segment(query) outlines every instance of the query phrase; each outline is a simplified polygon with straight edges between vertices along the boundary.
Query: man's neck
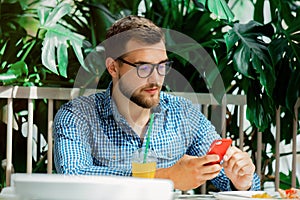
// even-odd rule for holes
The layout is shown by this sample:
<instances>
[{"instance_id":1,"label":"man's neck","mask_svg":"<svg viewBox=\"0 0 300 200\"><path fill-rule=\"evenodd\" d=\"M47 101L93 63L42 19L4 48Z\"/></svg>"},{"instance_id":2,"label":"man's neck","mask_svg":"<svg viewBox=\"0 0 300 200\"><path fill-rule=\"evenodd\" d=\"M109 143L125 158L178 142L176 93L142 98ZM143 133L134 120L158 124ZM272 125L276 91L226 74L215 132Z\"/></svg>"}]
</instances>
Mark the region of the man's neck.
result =
<instances>
[{"instance_id":1,"label":"man's neck","mask_svg":"<svg viewBox=\"0 0 300 200\"><path fill-rule=\"evenodd\" d=\"M116 86L113 90L112 97L114 100L117 107L119 113L123 116L134 131L142 138L145 131L145 128L149 120L150 116L150 109L143 108L139 106L123 95L117 87Z\"/></svg>"}]
</instances>

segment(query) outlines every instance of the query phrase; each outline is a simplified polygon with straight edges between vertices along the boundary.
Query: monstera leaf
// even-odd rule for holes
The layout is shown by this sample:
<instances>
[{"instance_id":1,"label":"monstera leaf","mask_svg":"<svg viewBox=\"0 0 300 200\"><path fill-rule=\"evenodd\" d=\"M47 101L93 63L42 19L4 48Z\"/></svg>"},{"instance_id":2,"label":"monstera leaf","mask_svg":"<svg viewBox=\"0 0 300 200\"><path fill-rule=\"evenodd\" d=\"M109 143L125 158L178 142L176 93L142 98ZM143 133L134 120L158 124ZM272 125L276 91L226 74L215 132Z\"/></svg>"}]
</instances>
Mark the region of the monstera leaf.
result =
<instances>
[{"instance_id":1,"label":"monstera leaf","mask_svg":"<svg viewBox=\"0 0 300 200\"><path fill-rule=\"evenodd\" d=\"M243 77L249 81L245 88L241 88L247 93L247 119L252 122L263 132L268 126L272 119L274 112L272 96L275 85L275 72L268 51L268 43L264 42L266 38L270 38L274 33L272 25L261 25L259 22L251 21L247 24L242 24L236 23L230 31L224 36L228 55L232 55L233 67L235 71L243 75Z\"/></svg>"},{"instance_id":2,"label":"monstera leaf","mask_svg":"<svg viewBox=\"0 0 300 200\"><path fill-rule=\"evenodd\" d=\"M264 26L255 21L251 21L247 24L242 24L236 23L232 29L225 35L225 40L227 48L227 52L233 51L233 65L236 71L251 79L259 79L260 83L265 89L268 95L271 96L275 85L275 73L273 68L271 64L271 60L268 51L267 47L268 43L264 42L263 38L269 38L273 33L273 28L270 24ZM258 73L259 77L256 77Z\"/></svg>"},{"instance_id":3,"label":"monstera leaf","mask_svg":"<svg viewBox=\"0 0 300 200\"><path fill-rule=\"evenodd\" d=\"M58 74L57 66L58 66L59 72L62 76L67 77L68 54L67 50L70 45L73 49L81 65L88 71L84 64L84 60L81 47L83 42L83 36L78 35L73 32L62 25L58 23L61 18L67 14L71 12L71 5L66 3L61 3L51 11L49 8L43 8L39 9L39 17L41 25L41 29L45 29L47 31L43 42L42 55L42 64L47 68L54 73Z\"/></svg>"}]
</instances>

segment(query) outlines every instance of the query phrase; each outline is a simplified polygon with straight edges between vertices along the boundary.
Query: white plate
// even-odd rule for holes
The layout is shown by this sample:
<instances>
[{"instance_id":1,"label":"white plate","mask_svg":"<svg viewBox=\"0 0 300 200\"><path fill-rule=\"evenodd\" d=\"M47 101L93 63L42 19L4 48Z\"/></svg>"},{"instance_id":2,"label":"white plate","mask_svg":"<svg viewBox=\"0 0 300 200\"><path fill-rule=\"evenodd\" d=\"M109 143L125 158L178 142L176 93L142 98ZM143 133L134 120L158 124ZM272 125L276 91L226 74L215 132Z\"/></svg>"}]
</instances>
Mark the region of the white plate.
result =
<instances>
[{"instance_id":1,"label":"white plate","mask_svg":"<svg viewBox=\"0 0 300 200\"><path fill-rule=\"evenodd\" d=\"M251 199L252 195L259 194L267 193L264 191L226 191L228 192L223 192L213 193L214 197L220 200L240 200L247 199L258 200L262 200L262 198L252 198ZM266 192L270 195L275 198L271 198L268 200L272 199L276 199L280 197L279 193L277 192ZM267 200L269 199L263 198Z\"/></svg>"},{"instance_id":2,"label":"white plate","mask_svg":"<svg viewBox=\"0 0 300 200\"><path fill-rule=\"evenodd\" d=\"M88 199L91 200L102 199L106 200L108 199L112 200L127 199L134 200L149 199L160 199L169 200L173 198L173 185L171 181L159 179L146 179L129 177L109 176L76 176L53 174L14 174L12 178L15 189L15 193L23 199L64 200L84 200Z\"/></svg>"}]
</instances>

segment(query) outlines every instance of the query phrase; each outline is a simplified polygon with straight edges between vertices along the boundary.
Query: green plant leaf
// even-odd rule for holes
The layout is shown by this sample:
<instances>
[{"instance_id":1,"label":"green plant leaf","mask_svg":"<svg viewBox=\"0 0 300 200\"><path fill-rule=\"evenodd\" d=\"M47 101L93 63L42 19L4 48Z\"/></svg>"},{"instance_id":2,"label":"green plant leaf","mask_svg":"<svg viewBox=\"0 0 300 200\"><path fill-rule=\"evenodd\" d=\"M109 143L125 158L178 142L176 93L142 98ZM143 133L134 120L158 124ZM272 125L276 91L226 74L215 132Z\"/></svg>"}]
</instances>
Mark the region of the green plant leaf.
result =
<instances>
[{"instance_id":1,"label":"green plant leaf","mask_svg":"<svg viewBox=\"0 0 300 200\"><path fill-rule=\"evenodd\" d=\"M107 28L111 26L113 22L119 18L118 14L114 14L106 7L101 3L96 1L92 3L89 3L90 7L90 10L86 11L89 13L87 13L88 15L93 14L91 20L90 18L89 26L91 31L92 37L91 41L93 46L94 47L98 45L99 41L103 41L105 38ZM113 9L115 8L110 8Z\"/></svg>"},{"instance_id":2,"label":"green plant leaf","mask_svg":"<svg viewBox=\"0 0 300 200\"><path fill-rule=\"evenodd\" d=\"M219 19L224 19L229 21L230 22L233 20L234 16L233 12L231 10L228 6L226 2L227 1L221 0L198 0L198 2L202 4L206 7L207 4L207 6L209 11L215 14L218 18Z\"/></svg>"},{"instance_id":3,"label":"green plant leaf","mask_svg":"<svg viewBox=\"0 0 300 200\"><path fill-rule=\"evenodd\" d=\"M288 26L285 30L283 27L277 28L278 32L275 37L272 41L268 48L271 56L273 65L276 66L277 71L278 75L276 85L275 95L276 103L283 106L288 108L290 112L293 112L295 103L298 97L300 96L299 91L300 86L299 79L300 57L300 49L299 45L300 41L300 13L298 10L297 16L289 20Z\"/></svg>"},{"instance_id":4,"label":"green plant leaf","mask_svg":"<svg viewBox=\"0 0 300 200\"><path fill-rule=\"evenodd\" d=\"M68 42L69 41L76 55L78 60L87 72L89 70L84 64L84 59L81 48L83 43L83 36L77 34L57 23L62 17L70 12L71 8L69 4L63 3L56 6L48 16L44 24L40 27L47 30L43 43L42 52L42 64L47 68L54 73L58 74L57 66L59 69L59 71L62 76L67 77L67 72L66 74L68 63L68 59L67 48L69 47ZM40 14L40 16L47 16L47 14L43 13L45 14ZM45 12L48 10L44 10Z\"/></svg>"},{"instance_id":5,"label":"green plant leaf","mask_svg":"<svg viewBox=\"0 0 300 200\"><path fill-rule=\"evenodd\" d=\"M298 65L296 69L292 72L291 76L287 89L286 102L287 108L291 111L295 110L294 109L295 104L297 100L300 96L300 65Z\"/></svg>"},{"instance_id":6,"label":"green plant leaf","mask_svg":"<svg viewBox=\"0 0 300 200\"><path fill-rule=\"evenodd\" d=\"M1 81L3 85L8 85L14 82L23 81L26 76L28 75L28 68L25 62L23 61L19 61L15 63L10 65L8 71L5 73L0 74L0 81Z\"/></svg>"},{"instance_id":7,"label":"green plant leaf","mask_svg":"<svg viewBox=\"0 0 300 200\"><path fill-rule=\"evenodd\" d=\"M43 42L42 53L42 64L52 72L56 74L58 74L57 67L56 68L55 47L56 45L54 44L53 46L55 35L50 31L49 30L46 34L45 38Z\"/></svg>"},{"instance_id":8,"label":"green plant leaf","mask_svg":"<svg viewBox=\"0 0 300 200\"><path fill-rule=\"evenodd\" d=\"M209 0L207 1L209 10L213 13L216 14L219 19L225 19L229 21L230 23L233 20L234 16L234 15L231 10L228 6L226 2L223 0L215 0L213 1Z\"/></svg>"},{"instance_id":9,"label":"green plant leaf","mask_svg":"<svg viewBox=\"0 0 300 200\"><path fill-rule=\"evenodd\" d=\"M47 7L39 7L41 8L37 10L37 12L40 24L43 25L46 23L48 17L50 12L51 12L51 9Z\"/></svg>"},{"instance_id":10,"label":"green plant leaf","mask_svg":"<svg viewBox=\"0 0 300 200\"><path fill-rule=\"evenodd\" d=\"M266 94L262 93L263 94L259 94L254 88L255 86L251 85L247 93L247 105L246 116L248 120L252 123L262 132L266 130L272 120L272 115L273 117L274 110L272 106L271 98L268 98Z\"/></svg>"},{"instance_id":11,"label":"green plant leaf","mask_svg":"<svg viewBox=\"0 0 300 200\"><path fill-rule=\"evenodd\" d=\"M284 38L280 37L280 38L275 39L270 43L269 47L268 47L272 62L274 66L282 59L284 52L286 52L287 44L286 45L287 40Z\"/></svg>"},{"instance_id":12,"label":"green plant leaf","mask_svg":"<svg viewBox=\"0 0 300 200\"><path fill-rule=\"evenodd\" d=\"M254 5L255 10L254 11L254 20L260 23L263 23L264 21L264 4L265 0L257 0L255 4Z\"/></svg>"},{"instance_id":13,"label":"green plant leaf","mask_svg":"<svg viewBox=\"0 0 300 200\"><path fill-rule=\"evenodd\" d=\"M68 62L65 62L69 59L68 58L67 46L62 44L59 44L58 46L57 55L58 61L59 71L62 76L67 77L67 66Z\"/></svg>"},{"instance_id":14,"label":"green plant leaf","mask_svg":"<svg viewBox=\"0 0 300 200\"><path fill-rule=\"evenodd\" d=\"M272 58L273 64L276 65L279 60L286 55L286 57L291 58L296 57L299 63L300 57L300 49L299 45L300 39L300 32L299 34L300 26L300 7L297 12L297 13L296 17L292 17L292 19L294 20L289 19L288 27L282 27L277 28L277 33L271 43L270 46L269 50ZM281 20L278 22L280 25L286 22L282 20ZM287 15L290 15L290 12L288 12Z\"/></svg>"},{"instance_id":15,"label":"green plant leaf","mask_svg":"<svg viewBox=\"0 0 300 200\"><path fill-rule=\"evenodd\" d=\"M290 1L283 1L279 4L281 4L280 9L280 13L285 22L289 27L291 23L293 23L295 17L294 16L291 11L292 10L297 7L297 5L293 5L292 1L288 2Z\"/></svg>"},{"instance_id":16,"label":"green plant leaf","mask_svg":"<svg viewBox=\"0 0 300 200\"><path fill-rule=\"evenodd\" d=\"M284 174L283 172L280 172L280 188L285 189L290 189L291 187L292 177L291 179L292 175L292 171L290 170L289 169L288 174ZM296 178L296 187L297 189L300 185L299 180L300 179Z\"/></svg>"},{"instance_id":17,"label":"green plant leaf","mask_svg":"<svg viewBox=\"0 0 300 200\"><path fill-rule=\"evenodd\" d=\"M72 8L70 4L62 2L63 3L58 4L49 14L46 19L44 24L40 24L46 27L48 27L55 26L60 19L64 16L70 13Z\"/></svg>"},{"instance_id":18,"label":"green plant leaf","mask_svg":"<svg viewBox=\"0 0 300 200\"><path fill-rule=\"evenodd\" d=\"M293 22L286 31L286 35L288 40L288 44L286 45L291 45L291 46L290 50L292 51L290 56L292 57L290 58L296 57L297 61L300 62L300 48L299 44L300 40L300 31L299 33L300 27L300 11L297 16Z\"/></svg>"},{"instance_id":19,"label":"green plant leaf","mask_svg":"<svg viewBox=\"0 0 300 200\"><path fill-rule=\"evenodd\" d=\"M229 30L227 34L224 35L224 37L227 49L227 53L234 47L241 38L239 36L232 28L231 30Z\"/></svg>"},{"instance_id":20,"label":"green plant leaf","mask_svg":"<svg viewBox=\"0 0 300 200\"><path fill-rule=\"evenodd\" d=\"M80 41L76 39L72 40L70 40L70 41L72 45L72 47L77 57L78 58L81 65L86 71L90 72L89 67L88 69L85 65L83 56L82 51L82 42L83 40Z\"/></svg>"},{"instance_id":21,"label":"green plant leaf","mask_svg":"<svg viewBox=\"0 0 300 200\"><path fill-rule=\"evenodd\" d=\"M251 50L245 45L239 45L236 50L234 54L233 61L234 66L235 70L239 72L245 76L249 78L252 78L248 72L249 68L251 52L250 52Z\"/></svg>"},{"instance_id":22,"label":"green plant leaf","mask_svg":"<svg viewBox=\"0 0 300 200\"><path fill-rule=\"evenodd\" d=\"M293 125L292 123L294 119L294 114L291 112L285 107L281 107L281 113L283 113L285 114L280 117L281 124L280 127L280 139L281 141L285 141L285 144L290 144L293 140ZM282 152L281 154L283 154Z\"/></svg>"},{"instance_id":23,"label":"green plant leaf","mask_svg":"<svg viewBox=\"0 0 300 200\"><path fill-rule=\"evenodd\" d=\"M272 67L269 54L268 55L267 46L268 44L264 42L261 38L264 37L269 37L272 33L272 25L262 25L254 21L251 21L247 24L242 24L236 23L232 29L224 36L228 52L233 50L233 65L235 70L239 72L245 76L252 79L256 79L256 73L259 74L259 78L260 82L267 92L268 95L271 96L275 85L275 73ZM255 74L251 71L254 69L255 70Z\"/></svg>"},{"instance_id":24,"label":"green plant leaf","mask_svg":"<svg viewBox=\"0 0 300 200\"><path fill-rule=\"evenodd\" d=\"M221 33L218 31L220 27L224 27L222 21L220 21L212 20L210 13L206 12L199 12L199 10L194 9L194 10L187 14L183 23L183 27L184 33L191 37L197 41L199 42L202 41L208 42L213 40L213 38L217 37L217 33ZM221 36L218 37L222 37L222 34Z\"/></svg>"}]
</instances>

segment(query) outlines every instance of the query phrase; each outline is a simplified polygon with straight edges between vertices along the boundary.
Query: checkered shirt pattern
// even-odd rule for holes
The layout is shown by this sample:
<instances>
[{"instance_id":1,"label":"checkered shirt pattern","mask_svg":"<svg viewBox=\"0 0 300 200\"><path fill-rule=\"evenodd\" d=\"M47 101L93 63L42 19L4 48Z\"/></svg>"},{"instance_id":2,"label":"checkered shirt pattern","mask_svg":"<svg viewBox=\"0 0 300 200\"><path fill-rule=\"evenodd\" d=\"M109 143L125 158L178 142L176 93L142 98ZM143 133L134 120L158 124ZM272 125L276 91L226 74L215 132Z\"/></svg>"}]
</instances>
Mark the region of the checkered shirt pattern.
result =
<instances>
[{"instance_id":1,"label":"checkered shirt pattern","mask_svg":"<svg viewBox=\"0 0 300 200\"><path fill-rule=\"evenodd\" d=\"M102 175L110 175L131 176L131 157L134 151L145 146L146 142L142 142L140 138L131 128L123 116L118 111L111 97L111 84L105 92L97 93L87 97L83 96L77 98L63 105L55 116L53 128L54 134L54 156L55 166L58 173L71 174ZM154 119L149 147L154 151L158 159L157 168L166 168L173 165L185 154L196 156L201 156L205 155L212 141L221 138L212 125L201 112L199 105L195 105L185 98L172 95L161 92L159 105L151 111L154 113ZM223 169L217 177L210 181L221 191L227 191L232 190L229 180L225 174ZM251 190L256 190L260 189L260 180L255 173Z\"/></svg>"}]
</instances>

